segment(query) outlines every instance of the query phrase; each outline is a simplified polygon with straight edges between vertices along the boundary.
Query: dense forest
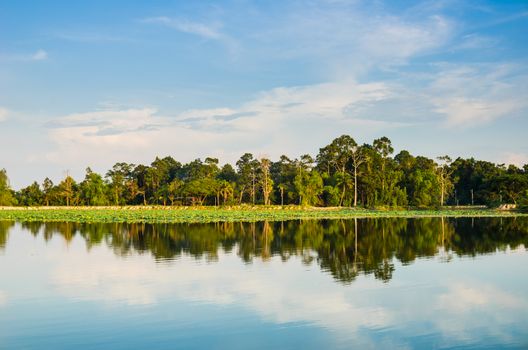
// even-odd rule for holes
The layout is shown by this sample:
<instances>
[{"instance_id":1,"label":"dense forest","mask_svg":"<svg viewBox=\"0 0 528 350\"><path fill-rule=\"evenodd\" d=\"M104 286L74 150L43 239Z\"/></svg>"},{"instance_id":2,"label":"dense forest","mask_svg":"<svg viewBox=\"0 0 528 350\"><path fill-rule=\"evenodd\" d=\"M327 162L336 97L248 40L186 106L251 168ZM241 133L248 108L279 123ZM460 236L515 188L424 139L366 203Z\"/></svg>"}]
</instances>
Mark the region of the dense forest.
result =
<instances>
[{"instance_id":1,"label":"dense forest","mask_svg":"<svg viewBox=\"0 0 528 350\"><path fill-rule=\"evenodd\" d=\"M404 150L395 155L391 141L385 137L374 140L372 144L358 145L351 136L342 135L320 149L316 157L305 155L292 159L284 155L277 161L256 158L250 153L243 154L233 168L231 164L220 165L217 158L197 159L186 164L181 163L171 157L157 158L149 165L122 163L116 163L104 176L87 168L85 178L79 183L69 175L56 185L47 177L42 184L36 182L18 191L11 190L6 170L0 170L0 205L39 206L167 205L236 205L243 204L327 206L359 206L371 208L396 207L439 207L445 205L479 205L496 206L506 203L528 206L528 164L521 168L477 160L458 158L454 161L445 155L434 160L421 156L415 156Z\"/></svg>"}]
</instances>

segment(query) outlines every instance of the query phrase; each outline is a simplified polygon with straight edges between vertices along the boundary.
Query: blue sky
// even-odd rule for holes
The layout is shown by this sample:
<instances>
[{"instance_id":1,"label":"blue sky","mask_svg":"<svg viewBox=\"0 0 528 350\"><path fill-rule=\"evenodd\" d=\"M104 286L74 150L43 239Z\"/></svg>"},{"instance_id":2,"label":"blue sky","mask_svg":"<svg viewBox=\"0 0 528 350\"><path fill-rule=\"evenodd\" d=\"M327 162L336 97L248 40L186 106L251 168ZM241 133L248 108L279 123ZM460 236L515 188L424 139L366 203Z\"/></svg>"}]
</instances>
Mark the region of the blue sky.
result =
<instances>
[{"instance_id":1,"label":"blue sky","mask_svg":"<svg viewBox=\"0 0 528 350\"><path fill-rule=\"evenodd\" d=\"M485 159L501 163L528 164L528 63L528 1L347 1L341 0L285 1L85 1L0 1L0 168L6 168L15 189L50 175L56 182L67 172L81 179L87 166L103 173L117 161L148 163L156 156L171 155L182 162L214 155L224 162L234 162L244 152L275 158L284 153L294 158L304 153L314 154L334 137L347 133L362 143L387 135L397 149L433 157L444 154Z\"/></svg>"}]
</instances>

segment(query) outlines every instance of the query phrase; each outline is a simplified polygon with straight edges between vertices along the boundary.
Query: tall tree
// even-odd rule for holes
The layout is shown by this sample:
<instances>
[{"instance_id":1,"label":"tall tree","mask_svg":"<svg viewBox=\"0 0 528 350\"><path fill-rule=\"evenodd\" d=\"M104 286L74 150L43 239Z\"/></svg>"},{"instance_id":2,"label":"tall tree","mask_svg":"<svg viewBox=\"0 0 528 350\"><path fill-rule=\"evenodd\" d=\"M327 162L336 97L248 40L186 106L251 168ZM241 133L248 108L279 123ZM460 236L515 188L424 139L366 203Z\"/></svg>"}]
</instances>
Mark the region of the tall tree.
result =
<instances>
[{"instance_id":1,"label":"tall tree","mask_svg":"<svg viewBox=\"0 0 528 350\"><path fill-rule=\"evenodd\" d=\"M145 166L146 165L138 164L134 169L132 173L133 180L134 181L128 184L128 188L131 194L134 199L139 196L141 196L143 205L148 205L146 200L147 196L148 184L148 171L149 167Z\"/></svg>"},{"instance_id":2,"label":"tall tree","mask_svg":"<svg viewBox=\"0 0 528 350\"><path fill-rule=\"evenodd\" d=\"M450 167L452 161L449 156L445 155L446 156L441 156L437 158L440 162L437 168L438 181L440 185L440 206L444 206L446 196L450 193L453 187L453 183L451 178L452 170Z\"/></svg>"},{"instance_id":3,"label":"tall tree","mask_svg":"<svg viewBox=\"0 0 528 350\"><path fill-rule=\"evenodd\" d=\"M236 163L237 167L237 171L239 178L239 202L242 203L243 199L244 193L249 193L252 204L255 204L256 194L257 172L260 165L259 164L258 160L254 159L252 153L245 153Z\"/></svg>"},{"instance_id":4,"label":"tall tree","mask_svg":"<svg viewBox=\"0 0 528 350\"><path fill-rule=\"evenodd\" d=\"M270 171L274 184L276 184L276 197L281 197L281 205L295 203L296 199L298 198L294 182L297 171L297 167L296 162L284 155L283 154L277 162L273 162L270 168Z\"/></svg>"},{"instance_id":5,"label":"tall tree","mask_svg":"<svg viewBox=\"0 0 528 350\"><path fill-rule=\"evenodd\" d=\"M350 173L348 167L351 161L353 155L357 150L358 145L352 137L348 135L343 135L333 140L329 145L328 145L320 149L319 153L317 157L318 163L318 167L329 174L333 176L338 174L339 180L339 186L341 190L341 194L339 204L341 207L343 204L348 190L352 186L349 186ZM356 159L361 164L359 153ZM357 180L358 171L356 170L356 182Z\"/></svg>"},{"instance_id":6,"label":"tall tree","mask_svg":"<svg viewBox=\"0 0 528 350\"><path fill-rule=\"evenodd\" d=\"M361 148L356 146L351 148L351 159L353 167L354 189L354 204L353 202L354 207L357 207L358 197L358 179L360 172L360 168L362 164L366 162L366 156Z\"/></svg>"},{"instance_id":7,"label":"tall tree","mask_svg":"<svg viewBox=\"0 0 528 350\"><path fill-rule=\"evenodd\" d=\"M76 192L76 185L77 187L75 180L69 175L67 175L62 182L58 185L59 195L63 198L66 205L67 206L74 205L76 202L75 198Z\"/></svg>"},{"instance_id":8,"label":"tall tree","mask_svg":"<svg viewBox=\"0 0 528 350\"><path fill-rule=\"evenodd\" d=\"M116 205L125 204L127 200L125 193L127 187L127 183L132 180L132 172L135 165L122 162L115 164L112 169L107 172L106 177L110 181L109 187L112 194L114 204Z\"/></svg>"},{"instance_id":9,"label":"tall tree","mask_svg":"<svg viewBox=\"0 0 528 350\"><path fill-rule=\"evenodd\" d=\"M108 200L106 195L107 189L105 184L101 175L94 172L88 167L86 170L86 175L84 181L80 183L80 189L81 199L85 205L94 206L103 206L108 204Z\"/></svg>"},{"instance_id":10,"label":"tall tree","mask_svg":"<svg viewBox=\"0 0 528 350\"><path fill-rule=\"evenodd\" d=\"M0 206L9 206L14 205L16 204L16 200L12 190L11 191L9 180L7 173L5 169L1 169L0 172Z\"/></svg>"},{"instance_id":11,"label":"tall tree","mask_svg":"<svg viewBox=\"0 0 528 350\"><path fill-rule=\"evenodd\" d=\"M297 175L295 179L295 185L299 194L301 199L299 204L310 206L317 205L321 202L319 197L323 190L323 181L318 171L316 170L310 170L302 169Z\"/></svg>"},{"instance_id":12,"label":"tall tree","mask_svg":"<svg viewBox=\"0 0 528 350\"><path fill-rule=\"evenodd\" d=\"M54 185L51 179L50 179L46 177L43 182L42 186L43 192L43 199L46 206L49 206L51 201L53 198L53 193Z\"/></svg>"},{"instance_id":13,"label":"tall tree","mask_svg":"<svg viewBox=\"0 0 528 350\"><path fill-rule=\"evenodd\" d=\"M263 195L264 205L270 205L270 195L273 190L273 181L270 175L270 171L271 161L263 157L260 161L260 177L259 181L262 191Z\"/></svg>"},{"instance_id":14,"label":"tall tree","mask_svg":"<svg viewBox=\"0 0 528 350\"><path fill-rule=\"evenodd\" d=\"M382 138L374 140L373 147L381 157L381 168L379 172L378 171L381 182L381 196L384 200L386 196L387 166L388 158L394 151L390 140L386 137L382 137Z\"/></svg>"}]
</instances>

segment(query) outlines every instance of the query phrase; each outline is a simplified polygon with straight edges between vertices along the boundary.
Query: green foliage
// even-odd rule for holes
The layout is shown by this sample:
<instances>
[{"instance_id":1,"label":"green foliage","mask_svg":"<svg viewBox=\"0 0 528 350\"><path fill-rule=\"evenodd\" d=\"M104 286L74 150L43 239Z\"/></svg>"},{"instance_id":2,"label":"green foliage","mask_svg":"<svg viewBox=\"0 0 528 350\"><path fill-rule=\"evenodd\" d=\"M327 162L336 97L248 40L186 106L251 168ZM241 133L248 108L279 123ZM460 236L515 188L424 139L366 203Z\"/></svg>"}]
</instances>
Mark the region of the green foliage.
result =
<instances>
[{"instance_id":1,"label":"green foliage","mask_svg":"<svg viewBox=\"0 0 528 350\"><path fill-rule=\"evenodd\" d=\"M82 203L86 205L97 206L103 206L109 204L106 193L107 193L107 186L104 182L100 174L95 173L89 168L87 168L85 180L81 183L79 187L80 191L80 198Z\"/></svg>"},{"instance_id":2,"label":"green foliage","mask_svg":"<svg viewBox=\"0 0 528 350\"><path fill-rule=\"evenodd\" d=\"M371 210L355 208L316 208L293 206L273 206L263 207L242 205L233 207L204 207L200 206L178 207L158 206L108 207L92 208L88 207L68 208L55 207L27 208L0 210L0 220L15 220L25 222L43 221L48 222L82 222L86 223L97 222L159 223L182 222L190 223L207 222L221 222L260 221L264 220L275 221L299 219L332 219L392 217L509 217L514 216L523 217L528 215L514 212L488 209L400 210Z\"/></svg>"},{"instance_id":3,"label":"green foliage","mask_svg":"<svg viewBox=\"0 0 528 350\"><path fill-rule=\"evenodd\" d=\"M528 212L528 190L525 190L521 195L518 202L519 209L524 212Z\"/></svg>"},{"instance_id":4,"label":"green foliage","mask_svg":"<svg viewBox=\"0 0 528 350\"><path fill-rule=\"evenodd\" d=\"M109 181L108 185L109 195L108 197L111 198L111 202L115 205L123 205L130 201L131 197L130 189L132 180L132 171L135 165L124 163L116 163L111 170L107 171L106 177Z\"/></svg>"},{"instance_id":5,"label":"green foliage","mask_svg":"<svg viewBox=\"0 0 528 350\"><path fill-rule=\"evenodd\" d=\"M68 206L77 204L78 200L78 196L77 185L75 181L72 177L68 175L58 186L57 190L60 200L60 204Z\"/></svg>"},{"instance_id":6,"label":"green foliage","mask_svg":"<svg viewBox=\"0 0 528 350\"><path fill-rule=\"evenodd\" d=\"M44 194L40 188L39 184L35 181L33 184L25 188L24 188L17 192L17 198L18 204L25 206L38 206L42 204L44 200Z\"/></svg>"},{"instance_id":7,"label":"green foliage","mask_svg":"<svg viewBox=\"0 0 528 350\"><path fill-rule=\"evenodd\" d=\"M150 165L117 163L103 177L89 168L83 181L77 184L71 176L66 176L57 186L47 177L40 187L36 182L16 192L10 188L5 170L0 171L0 205L46 206L159 205L209 205L262 204L334 206L390 209L407 207L434 208L446 205L486 205L492 207L504 204L521 204L528 186L528 164L523 167L497 165L489 162L458 158L452 162L448 156L439 157L437 161L403 151L393 156L394 149L390 140L386 137L377 138L370 144L359 145L350 135L341 135L320 149L315 160L308 153L294 159L282 155L277 162L265 158L257 159L250 153L244 153L236 163L236 169L229 164L220 165L217 158L196 159L184 165L169 156L163 158L157 157Z\"/></svg>"},{"instance_id":8,"label":"green foliage","mask_svg":"<svg viewBox=\"0 0 528 350\"><path fill-rule=\"evenodd\" d=\"M301 200L301 205L310 206L315 206L320 204L320 199L319 197L323 190L323 181L320 175L316 170L309 172L305 170L301 170L295 179L295 186L300 196Z\"/></svg>"},{"instance_id":9,"label":"green foliage","mask_svg":"<svg viewBox=\"0 0 528 350\"><path fill-rule=\"evenodd\" d=\"M218 181L212 178L206 177L208 178L201 178L190 181L186 183L184 188L184 192L187 196L191 198L193 204L203 205L207 197L215 195L219 190L220 186Z\"/></svg>"},{"instance_id":10,"label":"green foliage","mask_svg":"<svg viewBox=\"0 0 528 350\"><path fill-rule=\"evenodd\" d=\"M17 203L13 192L10 187L9 181L6 170L1 168L0 173L0 206L9 206L14 205Z\"/></svg>"}]
</instances>

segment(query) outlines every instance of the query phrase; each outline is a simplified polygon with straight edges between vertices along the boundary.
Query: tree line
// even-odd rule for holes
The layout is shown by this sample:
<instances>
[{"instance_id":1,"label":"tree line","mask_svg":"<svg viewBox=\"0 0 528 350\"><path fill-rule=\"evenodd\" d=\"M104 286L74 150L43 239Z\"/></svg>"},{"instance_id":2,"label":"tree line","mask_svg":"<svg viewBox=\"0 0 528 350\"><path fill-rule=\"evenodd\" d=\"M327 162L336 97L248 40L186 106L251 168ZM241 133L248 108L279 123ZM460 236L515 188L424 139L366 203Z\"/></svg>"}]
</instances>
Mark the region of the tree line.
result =
<instances>
[{"instance_id":1,"label":"tree line","mask_svg":"<svg viewBox=\"0 0 528 350\"><path fill-rule=\"evenodd\" d=\"M80 183L68 175L58 184L47 178L40 184L36 182L18 191L11 190L6 170L0 170L0 205L39 206L170 205L239 205L243 204L327 206L360 206L369 208L392 207L440 207L444 205L480 205L495 206L506 203L528 206L528 164L520 168L513 165L495 164L487 161L458 158L453 160L447 156L438 157L436 160L421 156L415 156L404 150L395 155L391 141L386 137L382 137L369 144L358 145L350 135L342 135L320 149L316 157L306 154L294 159L282 155L276 162L266 158L257 158L250 153L243 154L234 166L228 164L220 165L218 158L199 159L183 164L171 157L157 158L149 165L118 162L102 176L87 167L85 177Z\"/></svg>"}]
</instances>

